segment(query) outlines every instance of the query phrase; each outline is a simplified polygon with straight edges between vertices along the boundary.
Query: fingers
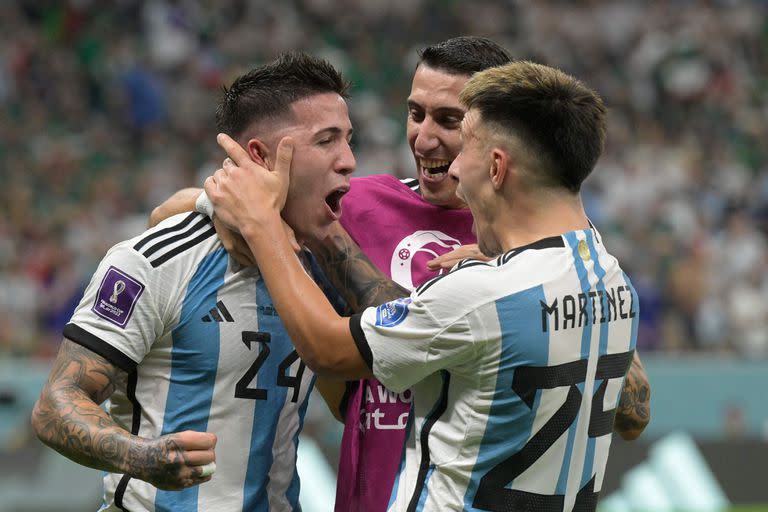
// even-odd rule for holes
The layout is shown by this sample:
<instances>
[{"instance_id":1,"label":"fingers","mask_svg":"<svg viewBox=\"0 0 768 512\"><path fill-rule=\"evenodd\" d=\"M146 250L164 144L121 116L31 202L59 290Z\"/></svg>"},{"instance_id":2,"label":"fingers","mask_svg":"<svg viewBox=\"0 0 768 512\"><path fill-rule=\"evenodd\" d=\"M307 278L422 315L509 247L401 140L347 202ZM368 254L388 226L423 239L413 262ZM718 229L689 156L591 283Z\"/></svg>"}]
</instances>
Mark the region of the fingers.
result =
<instances>
[{"instance_id":1,"label":"fingers","mask_svg":"<svg viewBox=\"0 0 768 512\"><path fill-rule=\"evenodd\" d=\"M452 251L451 253L447 253L437 257L427 262L427 269L434 271L442 269L449 269L453 267L457 262L464 258L463 256L455 255Z\"/></svg>"},{"instance_id":2,"label":"fingers","mask_svg":"<svg viewBox=\"0 0 768 512\"><path fill-rule=\"evenodd\" d=\"M217 142L226 152L233 162L239 166L241 166L251 160L248 154L234 139L223 133L219 133L217 136Z\"/></svg>"},{"instance_id":3,"label":"fingers","mask_svg":"<svg viewBox=\"0 0 768 512\"><path fill-rule=\"evenodd\" d=\"M182 456L184 461L184 465L188 466L189 470L193 477L193 484L201 483L201 479L205 481L209 480L213 473L212 468L215 470L215 462L216 458L214 449L217 441L216 435L208 432L184 431L175 435L175 441L177 445L182 451Z\"/></svg>"},{"instance_id":4,"label":"fingers","mask_svg":"<svg viewBox=\"0 0 768 512\"><path fill-rule=\"evenodd\" d=\"M170 434L149 443L149 458L159 456L155 466L149 467L145 473L137 476L161 489L170 490L177 490L200 484L209 481L212 477L216 459L215 448L217 438L215 434L207 432L184 431Z\"/></svg>"},{"instance_id":5,"label":"fingers","mask_svg":"<svg viewBox=\"0 0 768 512\"><path fill-rule=\"evenodd\" d=\"M180 448L187 450L199 450L214 449L217 441L217 438L215 434L209 432L183 431L174 435L174 440Z\"/></svg>"},{"instance_id":6,"label":"fingers","mask_svg":"<svg viewBox=\"0 0 768 512\"><path fill-rule=\"evenodd\" d=\"M212 448L207 450L185 450L183 458L187 466L201 466L215 462L215 452Z\"/></svg>"},{"instance_id":7,"label":"fingers","mask_svg":"<svg viewBox=\"0 0 768 512\"><path fill-rule=\"evenodd\" d=\"M289 137L283 137L280 142L277 149L276 164L274 170L276 173L287 179L290 173L290 169L293 153L293 140Z\"/></svg>"},{"instance_id":8,"label":"fingers","mask_svg":"<svg viewBox=\"0 0 768 512\"><path fill-rule=\"evenodd\" d=\"M444 269L448 270L461 260L469 258L484 261L489 261L493 258L484 255L479 249L478 244L468 244L457 248L452 251L437 257L427 262L427 269L434 271Z\"/></svg>"},{"instance_id":9,"label":"fingers","mask_svg":"<svg viewBox=\"0 0 768 512\"><path fill-rule=\"evenodd\" d=\"M218 187L215 176L210 176L205 179L203 186L205 192L209 199L210 200L215 197L217 197Z\"/></svg>"}]
</instances>

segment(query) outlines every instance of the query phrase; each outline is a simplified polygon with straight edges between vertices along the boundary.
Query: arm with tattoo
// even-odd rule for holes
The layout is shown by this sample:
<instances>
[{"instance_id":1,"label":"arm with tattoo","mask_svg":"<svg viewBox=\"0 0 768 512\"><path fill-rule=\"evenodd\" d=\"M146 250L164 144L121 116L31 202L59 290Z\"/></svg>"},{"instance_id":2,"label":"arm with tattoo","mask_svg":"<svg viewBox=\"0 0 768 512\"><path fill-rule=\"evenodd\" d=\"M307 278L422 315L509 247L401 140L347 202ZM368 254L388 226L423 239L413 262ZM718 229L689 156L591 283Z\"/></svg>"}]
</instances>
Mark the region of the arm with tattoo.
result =
<instances>
[{"instance_id":1,"label":"arm with tattoo","mask_svg":"<svg viewBox=\"0 0 768 512\"><path fill-rule=\"evenodd\" d=\"M614 422L614 429L624 440L633 440L640 436L650 420L650 387L647 376L636 350L624 384Z\"/></svg>"},{"instance_id":2,"label":"arm with tattoo","mask_svg":"<svg viewBox=\"0 0 768 512\"><path fill-rule=\"evenodd\" d=\"M314 242L309 246L325 274L336 289L343 297L353 312L359 312L370 306L376 306L397 298L409 296L411 292L394 282L375 266L368 258L341 225L336 223L330 235L321 241Z\"/></svg>"},{"instance_id":3,"label":"arm with tattoo","mask_svg":"<svg viewBox=\"0 0 768 512\"><path fill-rule=\"evenodd\" d=\"M211 476L203 477L201 466L214 460L215 435L209 433L187 432L174 433L155 439L148 439L133 435L115 422L99 405L119 387L124 388L128 375L97 354L71 341L64 339L50 374L32 413L32 426L41 441L79 464L109 472L122 473L144 480L161 489L181 489L210 480Z\"/></svg>"}]
</instances>

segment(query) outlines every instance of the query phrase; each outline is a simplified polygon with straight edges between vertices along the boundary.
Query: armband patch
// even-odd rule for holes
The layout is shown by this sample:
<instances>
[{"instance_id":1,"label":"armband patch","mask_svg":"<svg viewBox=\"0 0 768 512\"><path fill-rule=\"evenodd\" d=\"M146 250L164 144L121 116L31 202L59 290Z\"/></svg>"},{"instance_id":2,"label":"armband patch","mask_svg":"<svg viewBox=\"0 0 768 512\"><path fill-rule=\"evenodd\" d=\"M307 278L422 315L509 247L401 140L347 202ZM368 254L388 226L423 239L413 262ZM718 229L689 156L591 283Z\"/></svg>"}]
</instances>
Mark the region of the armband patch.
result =
<instances>
[{"instance_id":1,"label":"armband patch","mask_svg":"<svg viewBox=\"0 0 768 512\"><path fill-rule=\"evenodd\" d=\"M110 266L99 288L92 310L97 315L122 328L126 325L140 296L144 290L145 286L137 280L114 266Z\"/></svg>"},{"instance_id":2,"label":"armband patch","mask_svg":"<svg viewBox=\"0 0 768 512\"><path fill-rule=\"evenodd\" d=\"M409 311L408 305L412 302L412 298L401 298L378 306L376 310L376 325L384 327L393 327L403 322L405 319Z\"/></svg>"}]
</instances>

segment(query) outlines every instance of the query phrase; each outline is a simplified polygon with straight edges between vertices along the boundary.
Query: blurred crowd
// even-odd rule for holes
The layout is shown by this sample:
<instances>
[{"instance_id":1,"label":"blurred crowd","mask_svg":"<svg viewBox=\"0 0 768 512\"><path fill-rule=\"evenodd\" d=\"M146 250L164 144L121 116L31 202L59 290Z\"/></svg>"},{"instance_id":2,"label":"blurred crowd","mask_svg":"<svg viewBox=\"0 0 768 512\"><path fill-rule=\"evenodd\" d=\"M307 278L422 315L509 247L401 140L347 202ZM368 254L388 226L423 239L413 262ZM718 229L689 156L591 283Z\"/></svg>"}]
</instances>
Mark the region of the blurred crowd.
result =
<instances>
[{"instance_id":1,"label":"blurred crowd","mask_svg":"<svg viewBox=\"0 0 768 512\"><path fill-rule=\"evenodd\" d=\"M0 178L0 352L46 358L54 354L65 324L96 264L111 245L144 229L150 210L179 188L199 185L224 157L215 143L214 111L222 86L238 74L287 50L301 49L331 60L354 82L350 110L355 128L358 174L389 172L405 178L415 171L404 133L407 97L418 48L460 34L488 35L516 55L554 66L579 77L599 91L611 110L606 152L584 190L586 209L611 251L621 258L642 298L639 348L644 351L732 353L747 357L768 357L768 5L765 1L580 2L476 0L300 0L283 2L234 0L65 0L0 2Z\"/></svg>"}]
</instances>

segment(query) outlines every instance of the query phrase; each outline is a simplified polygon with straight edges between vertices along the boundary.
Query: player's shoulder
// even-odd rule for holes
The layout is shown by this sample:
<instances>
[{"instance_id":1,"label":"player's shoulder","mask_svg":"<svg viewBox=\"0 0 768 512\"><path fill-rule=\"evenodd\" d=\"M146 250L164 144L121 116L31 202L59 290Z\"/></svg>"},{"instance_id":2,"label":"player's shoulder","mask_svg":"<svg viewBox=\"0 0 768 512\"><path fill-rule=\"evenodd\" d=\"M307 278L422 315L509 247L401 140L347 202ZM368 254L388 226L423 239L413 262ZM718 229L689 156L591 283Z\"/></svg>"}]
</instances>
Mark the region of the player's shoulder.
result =
<instances>
[{"instance_id":1,"label":"player's shoulder","mask_svg":"<svg viewBox=\"0 0 768 512\"><path fill-rule=\"evenodd\" d=\"M208 254L219 245L218 238L210 218L197 212L188 212L169 217L155 226L132 238L117 244L111 249L108 255L114 257L119 254L151 269L159 269L166 268L175 263L189 264L191 260L200 260Z\"/></svg>"},{"instance_id":2,"label":"player's shoulder","mask_svg":"<svg viewBox=\"0 0 768 512\"><path fill-rule=\"evenodd\" d=\"M544 280L550 274L549 269L553 268L565 256L566 244L561 236L553 236L508 251L489 261L466 259L461 261L445 274L436 277L424 283L415 290L418 295L430 295L434 296L451 293L461 294L465 297L474 296L491 298L495 293L509 293L538 281ZM473 290L471 294L466 290Z\"/></svg>"},{"instance_id":3,"label":"player's shoulder","mask_svg":"<svg viewBox=\"0 0 768 512\"><path fill-rule=\"evenodd\" d=\"M456 264L450 271L430 279L418 286L414 292L417 296L426 298L450 294L459 294L463 290L475 288L479 285L478 278L484 279L487 276L495 275L498 268L498 263L496 260L486 261L471 259L465 259Z\"/></svg>"}]
</instances>

